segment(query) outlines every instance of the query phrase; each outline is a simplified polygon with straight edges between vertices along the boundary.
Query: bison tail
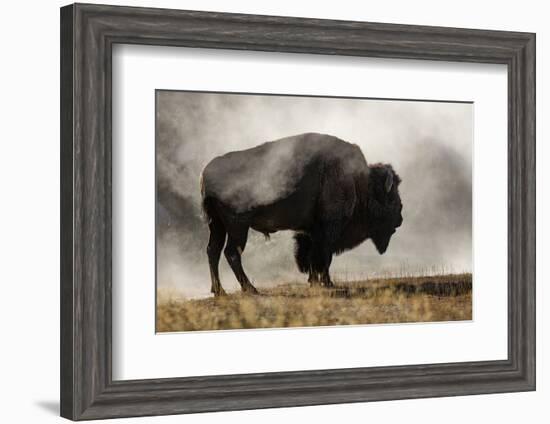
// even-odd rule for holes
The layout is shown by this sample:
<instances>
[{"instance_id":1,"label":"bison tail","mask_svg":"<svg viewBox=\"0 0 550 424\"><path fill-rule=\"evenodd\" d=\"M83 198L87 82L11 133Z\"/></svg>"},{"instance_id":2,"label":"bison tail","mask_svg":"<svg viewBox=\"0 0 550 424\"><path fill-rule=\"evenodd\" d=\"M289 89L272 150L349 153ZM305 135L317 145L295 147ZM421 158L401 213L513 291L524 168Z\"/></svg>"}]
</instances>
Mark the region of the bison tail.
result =
<instances>
[{"instance_id":1,"label":"bison tail","mask_svg":"<svg viewBox=\"0 0 550 424\"><path fill-rule=\"evenodd\" d=\"M202 218L209 224L212 220L212 206L208 198L206 197L205 193L205 189L203 175L201 172L200 177L199 185L200 185L201 200Z\"/></svg>"},{"instance_id":2,"label":"bison tail","mask_svg":"<svg viewBox=\"0 0 550 424\"><path fill-rule=\"evenodd\" d=\"M310 269L312 243L311 238L307 235L298 233L294 235L295 243L295 257L296 263L300 272L304 273L308 273Z\"/></svg>"}]
</instances>

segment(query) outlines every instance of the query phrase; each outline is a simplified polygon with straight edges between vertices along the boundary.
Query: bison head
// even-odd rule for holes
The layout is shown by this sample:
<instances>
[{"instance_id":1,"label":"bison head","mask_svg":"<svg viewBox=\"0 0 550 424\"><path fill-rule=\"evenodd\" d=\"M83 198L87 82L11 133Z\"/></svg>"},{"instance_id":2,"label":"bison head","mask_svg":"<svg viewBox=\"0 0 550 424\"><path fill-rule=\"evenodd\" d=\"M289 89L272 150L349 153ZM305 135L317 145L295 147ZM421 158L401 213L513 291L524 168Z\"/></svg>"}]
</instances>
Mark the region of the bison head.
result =
<instances>
[{"instance_id":1,"label":"bison head","mask_svg":"<svg viewBox=\"0 0 550 424\"><path fill-rule=\"evenodd\" d=\"M398 189L401 180L390 165L386 164L370 165L367 202L369 235L379 253L383 254L386 250L389 244L391 237L396 231L403 221L402 214L402 204Z\"/></svg>"}]
</instances>

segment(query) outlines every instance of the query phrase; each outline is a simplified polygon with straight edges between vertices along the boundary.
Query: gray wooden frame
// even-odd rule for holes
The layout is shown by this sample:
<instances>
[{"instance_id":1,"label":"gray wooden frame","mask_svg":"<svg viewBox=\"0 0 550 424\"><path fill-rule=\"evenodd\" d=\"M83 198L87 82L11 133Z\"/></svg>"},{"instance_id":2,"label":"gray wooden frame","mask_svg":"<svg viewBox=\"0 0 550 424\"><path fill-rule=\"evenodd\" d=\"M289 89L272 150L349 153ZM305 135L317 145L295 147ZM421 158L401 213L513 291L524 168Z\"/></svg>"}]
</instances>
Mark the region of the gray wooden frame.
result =
<instances>
[{"instance_id":1,"label":"gray wooden frame","mask_svg":"<svg viewBox=\"0 0 550 424\"><path fill-rule=\"evenodd\" d=\"M76 4L61 8L61 411L61 415L74 420L325 404L535 390L535 34L529 33L493 31L218 13ZM111 52L114 43L121 43L361 56L507 64L508 70L508 311L508 360L362 368L123 381L113 381L111 377L111 224Z\"/></svg>"}]
</instances>

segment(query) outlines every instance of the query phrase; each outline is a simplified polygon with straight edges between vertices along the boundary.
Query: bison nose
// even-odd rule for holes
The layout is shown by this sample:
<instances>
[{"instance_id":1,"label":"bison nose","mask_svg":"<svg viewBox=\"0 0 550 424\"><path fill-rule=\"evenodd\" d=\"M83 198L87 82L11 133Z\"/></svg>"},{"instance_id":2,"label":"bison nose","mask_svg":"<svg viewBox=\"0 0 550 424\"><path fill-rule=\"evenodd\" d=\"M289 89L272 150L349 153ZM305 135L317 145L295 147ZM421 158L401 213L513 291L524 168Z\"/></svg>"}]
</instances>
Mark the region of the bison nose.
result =
<instances>
[{"instance_id":1,"label":"bison nose","mask_svg":"<svg viewBox=\"0 0 550 424\"><path fill-rule=\"evenodd\" d=\"M396 228L400 227L402 225L403 219L401 214L400 213L399 218L397 222Z\"/></svg>"}]
</instances>

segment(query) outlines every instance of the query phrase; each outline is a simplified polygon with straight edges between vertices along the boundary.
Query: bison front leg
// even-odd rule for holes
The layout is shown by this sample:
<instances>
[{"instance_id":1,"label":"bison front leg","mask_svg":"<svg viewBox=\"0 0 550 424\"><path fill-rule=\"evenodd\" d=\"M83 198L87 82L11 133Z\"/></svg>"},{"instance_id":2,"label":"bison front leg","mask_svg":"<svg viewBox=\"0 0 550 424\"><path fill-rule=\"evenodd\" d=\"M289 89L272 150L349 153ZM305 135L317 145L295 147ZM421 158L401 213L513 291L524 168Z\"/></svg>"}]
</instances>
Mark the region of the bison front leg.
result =
<instances>
[{"instance_id":1,"label":"bison front leg","mask_svg":"<svg viewBox=\"0 0 550 424\"><path fill-rule=\"evenodd\" d=\"M320 277L321 283L324 287L335 287L330 277L329 269L332 261L332 253L327 247L323 253L323 264L321 273Z\"/></svg>"},{"instance_id":2,"label":"bison front leg","mask_svg":"<svg viewBox=\"0 0 550 424\"><path fill-rule=\"evenodd\" d=\"M328 287L333 286L329 273L329 269L332 259L332 254L330 247L322 236L314 234L313 235L297 233L294 238L296 243L295 254L296 262L300 271L304 273L308 273L308 281L311 287L322 285Z\"/></svg>"},{"instance_id":3,"label":"bison front leg","mask_svg":"<svg viewBox=\"0 0 550 424\"><path fill-rule=\"evenodd\" d=\"M311 287L322 285L321 284L320 274L311 267L308 278L308 284L309 282Z\"/></svg>"},{"instance_id":4,"label":"bison front leg","mask_svg":"<svg viewBox=\"0 0 550 424\"><path fill-rule=\"evenodd\" d=\"M246 231L231 235L230 233L224 252L226 258L237 279L241 286L243 292L254 294L258 293L257 289L252 284L245 273L243 267L242 268L241 256L246 244L248 229Z\"/></svg>"},{"instance_id":5,"label":"bison front leg","mask_svg":"<svg viewBox=\"0 0 550 424\"><path fill-rule=\"evenodd\" d=\"M319 274L313 265L313 241L309 234L301 233L297 233L294 235L295 243L295 250L294 252L296 263L300 272L308 274L308 282L311 286L320 285L320 281Z\"/></svg>"},{"instance_id":6,"label":"bison front leg","mask_svg":"<svg viewBox=\"0 0 550 424\"><path fill-rule=\"evenodd\" d=\"M327 243L321 240L314 243L311 265L310 278L310 282L311 286L317 285L321 285L325 287L334 287L330 277L329 270L332 260L332 253Z\"/></svg>"}]
</instances>

